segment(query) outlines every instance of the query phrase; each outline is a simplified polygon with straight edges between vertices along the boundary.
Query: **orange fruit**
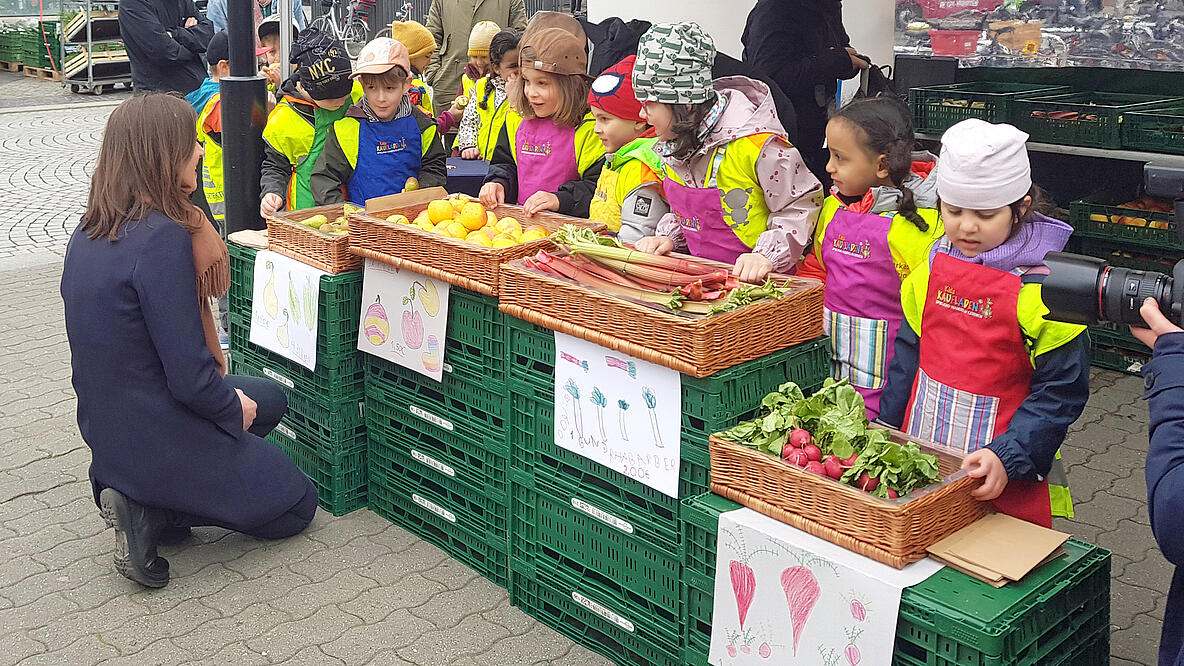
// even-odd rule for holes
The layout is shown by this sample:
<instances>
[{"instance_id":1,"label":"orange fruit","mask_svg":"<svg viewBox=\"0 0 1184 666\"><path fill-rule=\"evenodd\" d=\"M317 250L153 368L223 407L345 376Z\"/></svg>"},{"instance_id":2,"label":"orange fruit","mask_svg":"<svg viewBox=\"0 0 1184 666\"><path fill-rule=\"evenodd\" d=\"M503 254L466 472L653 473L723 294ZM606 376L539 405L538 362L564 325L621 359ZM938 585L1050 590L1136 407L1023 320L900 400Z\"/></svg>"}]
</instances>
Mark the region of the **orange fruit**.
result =
<instances>
[{"instance_id":1,"label":"orange fruit","mask_svg":"<svg viewBox=\"0 0 1184 666\"><path fill-rule=\"evenodd\" d=\"M480 203L471 202L465 204L456 217L456 220L460 222L467 230L472 231L478 230L486 224L487 220L486 212Z\"/></svg>"},{"instance_id":2,"label":"orange fruit","mask_svg":"<svg viewBox=\"0 0 1184 666\"><path fill-rule=\"evenodd\" d=\"M437 200L429 203L427 210L428 216L432 222L438 224L443 221L450 220L454 217L454 210L447 200Z\"/></svg>"}]
</instances>

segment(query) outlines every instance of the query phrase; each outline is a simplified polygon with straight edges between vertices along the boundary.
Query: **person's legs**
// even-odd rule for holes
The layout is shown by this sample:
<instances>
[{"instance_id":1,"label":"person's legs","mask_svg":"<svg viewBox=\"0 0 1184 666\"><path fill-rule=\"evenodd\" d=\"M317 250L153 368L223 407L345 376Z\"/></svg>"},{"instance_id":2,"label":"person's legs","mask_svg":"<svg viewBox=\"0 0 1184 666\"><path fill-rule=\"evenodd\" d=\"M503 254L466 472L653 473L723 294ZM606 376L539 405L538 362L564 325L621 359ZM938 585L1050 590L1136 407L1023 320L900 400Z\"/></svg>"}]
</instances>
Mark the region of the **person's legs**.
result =
<instances>
[{"instance_id":1,"label":"person's legs","mask_svg":"<svg viewBox=\"0 0 1184 666\"><path fill-rule=\"evenodd\" d=\"M114 563L116 570L122 575L145 586L156 588L164 587L169 581L169 562L156 554L161 531L169 522L167 511L144 506L112 488L104 488L99 495L100 513L108 526L114 528L116 540Z\"/></svg>"},{"instance_id":2,"label":"person's legs","mask_svg":"<svg viewBox=\"0 0 1184 666\"><path fill-rule=\"evenodd\" d=\"M287 406L286 396L279 384L267 378L233 375L228 375L223 379L233 388L239 389L258 404L256 419L248 431L260 437L265 437L275 427L286 412Z\"/></svg>"},{"instance_id":3,"label":"person's legs","mask_svg":"<svg viewBox=\"0 0 1184 666\"><path fill-rule=\"evenodd\" d=\"M307 485L305 493L294 506L265 524L248 530L240 530L209 518L177 512L169 512L170 518L182 524L192 527L220 527L263 539L283 539L300 533L306 528L315 515L318 499L317 490L310 480L305 479Z\"/></svg>"}]
</instances>

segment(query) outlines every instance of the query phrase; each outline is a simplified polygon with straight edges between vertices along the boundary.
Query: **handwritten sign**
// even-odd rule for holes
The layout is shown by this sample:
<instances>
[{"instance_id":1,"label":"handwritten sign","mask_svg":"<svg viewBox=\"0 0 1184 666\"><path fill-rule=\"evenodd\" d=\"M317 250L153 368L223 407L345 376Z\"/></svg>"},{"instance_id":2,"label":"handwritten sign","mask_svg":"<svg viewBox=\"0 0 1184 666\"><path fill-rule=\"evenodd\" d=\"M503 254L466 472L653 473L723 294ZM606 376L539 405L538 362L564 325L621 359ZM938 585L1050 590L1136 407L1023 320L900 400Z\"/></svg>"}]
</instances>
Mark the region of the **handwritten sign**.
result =
<instances>
[{"instance_id":1,"label":"handwritten sign","mask_svg":"<svg viewBox=\"0 0 1184 666\"><path fill-rule=\"evenodd\" d=\"M250 342L288 358L311 370L315 369L318 320L319 282L325 272L274 252L261 249L256 256L254 276Z\"/></svg>"},{"instance_id":2,"label":"handwritten sign","mask_svg":"<svg viewBox=\"0 0 1184 666\"><path fill-rule=\"evenodd\" d=\"M438 381L442 379L447 316L449 300L449 285L408 270L400 270L390 265L368 259L365 264L361 315L357 349L378 356Z\"/></svg>"},{"instance_id":3,"label":"handwritten sign","mask_svg":"<svg viewBox=\"0 0 1184 666\"><path fill-rule=\"evenodd\" d=\"M681 380L676 371L630 357L571 336L556 333L555 383L556 399L554 432L556 444L615 470L677 499L680 460Z\"/></svg>"}]
</instances>

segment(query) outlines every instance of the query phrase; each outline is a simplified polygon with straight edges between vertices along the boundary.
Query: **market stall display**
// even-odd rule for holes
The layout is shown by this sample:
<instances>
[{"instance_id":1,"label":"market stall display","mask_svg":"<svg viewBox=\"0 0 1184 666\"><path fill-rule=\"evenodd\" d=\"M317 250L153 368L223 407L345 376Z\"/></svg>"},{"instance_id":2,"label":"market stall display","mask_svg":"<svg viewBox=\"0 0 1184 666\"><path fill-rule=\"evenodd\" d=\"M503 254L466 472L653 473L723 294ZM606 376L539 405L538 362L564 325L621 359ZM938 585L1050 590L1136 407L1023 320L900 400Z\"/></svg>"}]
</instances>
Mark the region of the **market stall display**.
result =
<instances>
[{"instance_id":1,"label":"market stall display","mask_svg":"<svg viewBox=\"0 0 1184 666\"><path fill-rule=\"evenodd\" d=\"M296 211L280 211L267 218L269 248L280 253L334 274L360 269L364 260L350 252L349 226L348 217L355 207L349 204L335 204Z\"/></svg>"}]
</instances>

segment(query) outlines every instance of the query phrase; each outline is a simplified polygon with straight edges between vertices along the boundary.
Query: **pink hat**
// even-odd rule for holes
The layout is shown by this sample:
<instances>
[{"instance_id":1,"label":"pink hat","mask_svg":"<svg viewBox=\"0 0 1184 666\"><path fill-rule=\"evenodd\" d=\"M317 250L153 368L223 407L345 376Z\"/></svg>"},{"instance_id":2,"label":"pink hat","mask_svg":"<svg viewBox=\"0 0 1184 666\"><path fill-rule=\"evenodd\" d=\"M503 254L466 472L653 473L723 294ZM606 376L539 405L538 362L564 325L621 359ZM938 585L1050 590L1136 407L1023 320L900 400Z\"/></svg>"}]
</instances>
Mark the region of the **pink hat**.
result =
<instances>
[{"instance_id":1,"label":"pink hat","mask_svg":"<svg viewBox=\"0 0 1184 666\"><path fill-rule=\"evenodd\" d=\"M364 74L382 74L397 65L402 67L406 72L411 73L411 67L407 48L399 41L386 37L379 37L366 44L357 58L351 78L355 79Z\"/></svg>"}]
</instances>

